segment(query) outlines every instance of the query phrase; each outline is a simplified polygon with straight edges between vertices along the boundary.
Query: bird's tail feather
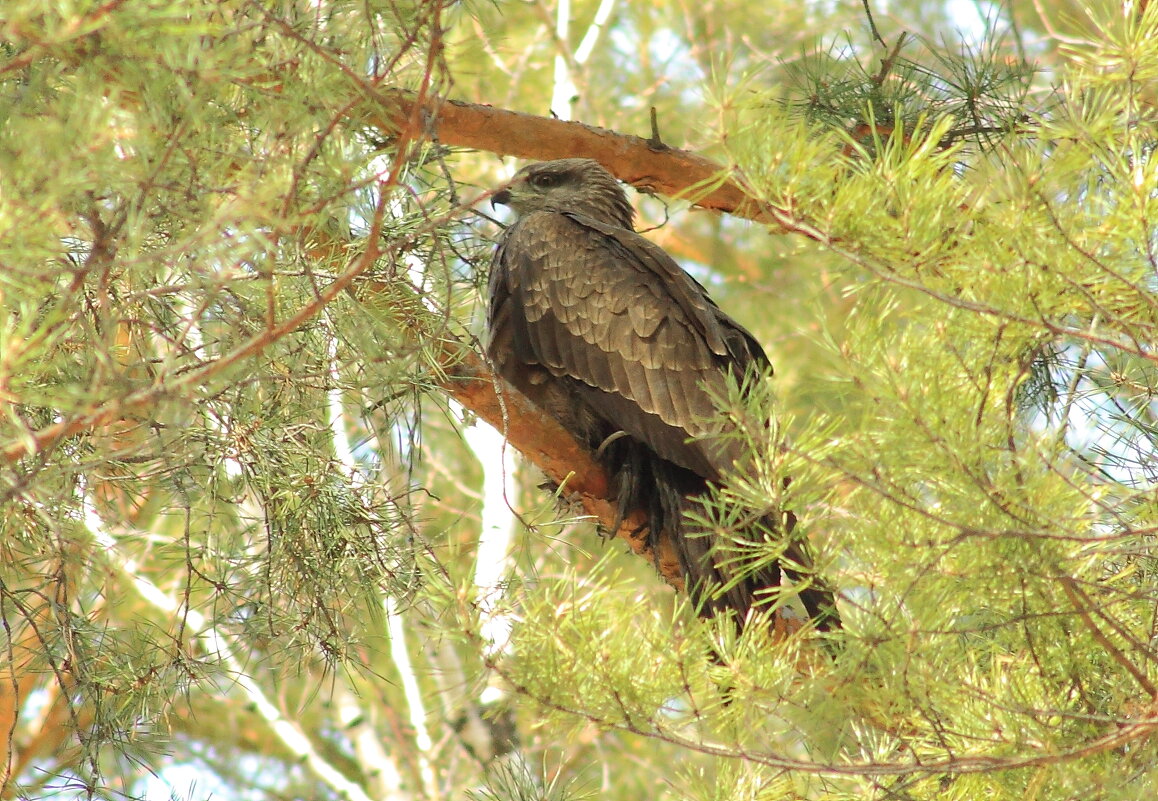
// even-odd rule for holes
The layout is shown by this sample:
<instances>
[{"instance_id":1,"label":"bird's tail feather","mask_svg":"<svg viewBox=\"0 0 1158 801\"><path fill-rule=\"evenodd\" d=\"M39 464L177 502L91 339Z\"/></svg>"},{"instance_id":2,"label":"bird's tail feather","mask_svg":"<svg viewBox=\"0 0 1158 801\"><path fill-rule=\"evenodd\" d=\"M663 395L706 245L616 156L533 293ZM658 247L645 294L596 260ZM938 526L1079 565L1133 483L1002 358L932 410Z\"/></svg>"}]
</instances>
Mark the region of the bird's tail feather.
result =
<instances>
[{"instance_id":1,"label":"bird's tail feather","mask_svg":"<svg viewBox=\"0 0 1158 801\"><path fill-rule=\"evenodd\" d=\"M625 437L610 445L604 454L616 482L620 518L637 508L647 512L650 546L658 553L659 537L670 536L677 552L689 596L703 617L732 613L741 626L752 611L775 604L782 599L781 572L789 578L797 595L817 630L829 630L840 627L834 594L813 571L801 544L791 539L796 518L787 513L781 521L768 516L746 523L730 536L731 543L720 542L723 538L692 521L708 517L703 502L709 489L706 481L690 471L659 458L642 444ZM766 558L768 541L782 540L783 552L778 560Z\"/></svg>"}]
</instances>

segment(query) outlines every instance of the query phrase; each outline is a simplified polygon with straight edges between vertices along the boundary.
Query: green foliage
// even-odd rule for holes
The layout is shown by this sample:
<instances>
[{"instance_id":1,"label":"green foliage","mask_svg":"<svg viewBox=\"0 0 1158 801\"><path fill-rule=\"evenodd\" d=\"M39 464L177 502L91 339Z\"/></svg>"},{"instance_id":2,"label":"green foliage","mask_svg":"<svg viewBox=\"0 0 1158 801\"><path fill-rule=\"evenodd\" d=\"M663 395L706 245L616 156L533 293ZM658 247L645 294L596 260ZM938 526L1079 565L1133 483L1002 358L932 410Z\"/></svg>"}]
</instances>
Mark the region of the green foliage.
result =
<instances>
[{"instance_id":1,"label":"green foliage","mask_svg":"<svg viewBox=\"0 0 1158 801\"><path fill-rule=\"evenodd\" d=\"M534 775L524 763L500 764L488 777L487 787L481 790L467 790L467 797L473 801L581 801L592 796L573 780L561 780L562 774L557 772L553 778Z\"/></svg>"},{"instance_id":2,"label":"green foliage","mask_svg":"<svg viewBox=\"0 0 1158 801\"><path fill-rule=\"evenodd\" d=\"M911 126L923 118L948 118L954 123L940 133L939 143L944 147L961 140L991 145L1026 121L1026 102L1033 75L1032 65L1026 62L999 58L999 43L990 31L990 37L975 48L964 46L955 52L927 42L912 56L903 33L872 68L861 61L851 41L823 52L804 53L800 59L785 66L785 95L780 103L811 122L852 134L864 144L872 142L871 133L884 129L886 133L898 126Z\"/></svg>"},{"instance_id":3,"label":"green foliage","mask_svg":"<svg viewBox=\"0 0 1158 801\"><path fill-rule=\"evenodd\" d=\"M844 630L824 635L700 620L618 543L602 546L522 470L494 493L495 466L463 439L467 421L439 383L455 342L471 342L494 227L466 209L473 187L497 184L493 159L370 129L384 91L405 87L545 114L557 49L543 8L481 3L11 3L0 18L0 448L0 592L0 797L156 795L148 777L196 770L214 797L471 797L477 799L1136 799L1155 793L1156 398L1158 8L1094 4L1041 18L1038 4L1010 3L973 45L951 41L944 9L901 2L870 29L857 2L830 9L779 3L617 4L587 62L573 65L577 118L639 134L654 105L665 141L727 160L738 182L773 208L779 235L726 218L682 214L652 233L769 347L777 375L747 406L723 399L753 457L706 506L702 520L727 535L739 517L791 510L824 575L841 589ZM472 574L490 512L519 510L517 550L494 600ZM783 542L735 539L736 568L754 570L781 556ZM573 3L572 49L600 3ZM506 613L514 625L505 649L487 627ZM643 200L643 228L669 212Z\"/></svg>"}]
</instances>

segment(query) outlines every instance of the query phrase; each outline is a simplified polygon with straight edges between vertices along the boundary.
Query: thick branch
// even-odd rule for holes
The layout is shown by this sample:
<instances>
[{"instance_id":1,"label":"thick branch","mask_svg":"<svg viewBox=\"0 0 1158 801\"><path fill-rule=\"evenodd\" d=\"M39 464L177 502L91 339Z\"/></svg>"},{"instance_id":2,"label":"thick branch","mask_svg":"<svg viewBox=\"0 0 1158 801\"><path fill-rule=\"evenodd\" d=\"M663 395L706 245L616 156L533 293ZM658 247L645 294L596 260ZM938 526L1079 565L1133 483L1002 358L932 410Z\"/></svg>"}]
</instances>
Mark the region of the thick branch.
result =
<instances>
[{"instance_id":1,"label":"thick branch","mask_svg":"<svg viewBox=\"0 0 1158 801\"><path fill-rule=\"evenodd\" d=\"M432 97L416 108L417 95L403 90L387 90L380 95L384 116L371 116L371 122L390 137L404 131L411 135L416 117L427 129L422 133L443 145L464 147L517 157L546 160L578 156L596 159L618 178L642 190L684 198L705 209L723 212L783 228L787 213L749 196L738 184L727 178L728 168L694 153L664 146L658 149L654 140L616 132L580 123L516 112L484 105Z\"/></svg>"},{"instance_id":2,"label":"thick branch","mask_svg":"<svg viewBox=\"0 0 1158 801\"><path fill-rule=\"evenodd\" d=\"M511 386L491 372L485 363L473 352L457 353L456 361L447 367L445 388L458 402L503 433L511 445L562 487L565 494L577 496L584 510L610 530L615 523L616 509L607 475L588 450L575 441L569 433ZM652 563L668 583L681 590L683 583L678 557L669 539L661 535L656 555L647 542L646 517L642 510L634 510L614 533L629 544L633 552L642 556Z\"/></svg>"}]
</instances>

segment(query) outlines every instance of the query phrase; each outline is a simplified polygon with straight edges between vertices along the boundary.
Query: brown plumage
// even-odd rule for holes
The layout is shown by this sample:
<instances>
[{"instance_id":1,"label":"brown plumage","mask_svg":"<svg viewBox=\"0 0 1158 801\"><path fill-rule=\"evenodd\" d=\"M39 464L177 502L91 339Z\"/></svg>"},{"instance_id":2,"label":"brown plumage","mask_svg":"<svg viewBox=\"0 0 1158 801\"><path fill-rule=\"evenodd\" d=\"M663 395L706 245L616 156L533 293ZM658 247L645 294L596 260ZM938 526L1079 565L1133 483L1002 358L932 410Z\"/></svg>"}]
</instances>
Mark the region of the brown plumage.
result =
<instances>
[{"instance_id":1,"label":"brown plumage","mask_svg":"<svg viewBox=\"0 0 1158 801\"><path fill-rule=\"evenodd\" d=\"M714 400L727 395L728 380L771 371L768 358L752 335L718 308L703 288L659 247L632 230L633 211L619 182L594 160L564 159L525 166L491 202L510 206L520 217L506 232L494 256L489 285L489 354L499 373L595 452L615 482L621 515L635 508L646 510L653 547L659 535L672 537L689 592L704 615L734 610L740 621L780 582L780 568L774 565L736 580L735 552L723 554L684 517L713 482L719 482L740 455L734 441L719 439L721 424ZM819 629L838 625L833 595L813 577L798 595ZM755 540L764 537L755 528L781 535L783 528L769 515L748 534ZM798 542L787 545L785 554L796 566L809 564ZM789 570L789 577L802 584L802 577Z\"/></svg>"}]
</instances>

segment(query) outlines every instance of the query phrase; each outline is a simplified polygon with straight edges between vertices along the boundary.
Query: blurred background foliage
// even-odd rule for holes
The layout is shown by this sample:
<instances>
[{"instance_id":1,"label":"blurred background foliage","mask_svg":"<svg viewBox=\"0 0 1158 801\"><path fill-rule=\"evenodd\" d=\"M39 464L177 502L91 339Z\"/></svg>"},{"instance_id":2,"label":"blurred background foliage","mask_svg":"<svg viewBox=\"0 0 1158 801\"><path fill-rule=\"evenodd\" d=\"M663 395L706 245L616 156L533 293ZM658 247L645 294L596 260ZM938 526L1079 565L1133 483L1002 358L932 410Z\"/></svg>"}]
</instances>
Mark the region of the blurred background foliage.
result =
<instances>
[{"instance_id":1,"label":"blurred background foliage","mask_svg":"<svg viewBox=\"0 0 1158 801\"><path fill-rule=\"evenodd\" d=\"M1158 660L1155 642L1156 236L1155 116L1158 12L1146 2L625 2L52 2L8 0L0 11L0 417L0 797L520 799L1141 799L1155 793ZM756 466L721 493L720 507L790 507L843 595L844 632L779 641L694 619L644 561L627 556L537 486L543 480L446 394L443 371L482 337L480 293L499 224L473 203L515 168L499 155L386 134L367 121L394 88L650 135L653 108L662 142L714 158L777 213L780 230L639 193L639 227L677 258L766 345L776 365L770 432L754 444Z\"/></svg>"}]
</instances>

